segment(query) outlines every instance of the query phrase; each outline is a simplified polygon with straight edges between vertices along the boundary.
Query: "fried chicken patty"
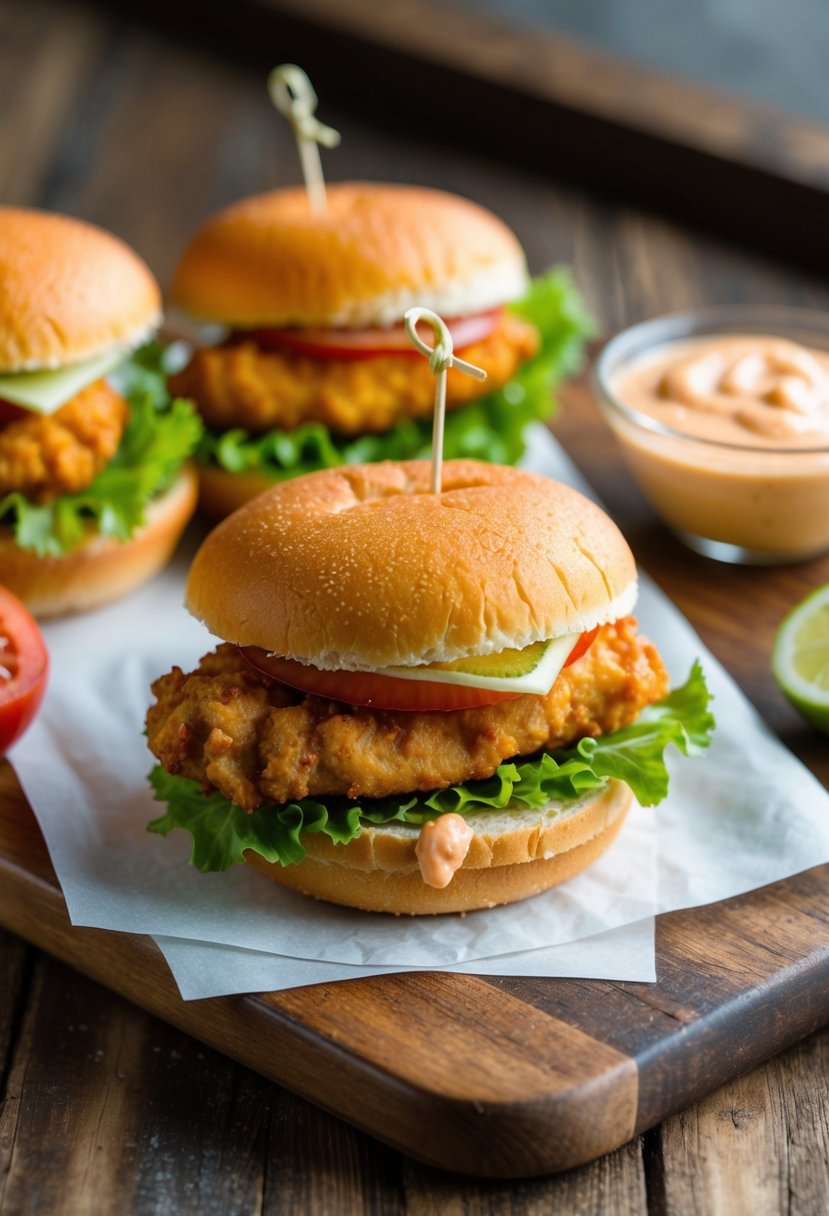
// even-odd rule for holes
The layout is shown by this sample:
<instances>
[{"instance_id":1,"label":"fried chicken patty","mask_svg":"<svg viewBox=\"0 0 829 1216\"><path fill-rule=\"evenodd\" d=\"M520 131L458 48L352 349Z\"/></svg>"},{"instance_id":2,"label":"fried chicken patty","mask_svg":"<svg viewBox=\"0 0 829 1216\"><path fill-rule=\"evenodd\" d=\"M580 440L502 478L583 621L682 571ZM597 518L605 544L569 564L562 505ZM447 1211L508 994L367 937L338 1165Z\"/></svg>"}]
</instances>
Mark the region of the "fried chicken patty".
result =
<instances>
[{"instance_id":1,"label":"fried chicken patty","mask_svg":"<svg viewBox=\"0 0 829 1216\"><path fill-rule=\"evenodd\" d=\"M386 431L401 420L431 416L434 402L434 379L426 361L403 353L361 358L315 358L285 351L263 351L254 342L243 340L197 351L186 368L169 379L171 394L193 398L207 425L216 429L239 427L258 434L273 428L291 430L306 422L323 422L333 432L344 435ZM530 323L504 313L494 331L485 339L457 351L458 355L488 372L488 379L482 383L451 369L447 378L447 408L454 409L505 384L521 365L538 352L538 333Z\"/></svg>"},{"instance_id":2,"label":"fried chicken patty","mask_svg":"<svg viewBox=\"0 0 829 1216\"><path fill-rule=\"evenodd\" d=\"M177 668L152 684L156 702L147 713L148 746L168 772L198 781L206 791L217 789L236 805L251 813L264 803L278 804L310 796L378 797L437 788L491 776L500 763L512 757L567 746L581 738L608 733L632 722L646 705L661 698L668 690L668 676L656 648L636 631L636 619L629 617L602 627L587 654L561 673L547 696L530 695L474 709L444 712L393 712L354 707L294 691L255 672L228 643L202 659L198 669L188 675Z\"/></svg>"},{"instance_id":3,"label":"fried chicken patty","mask_svg":"<svg viewBox=\"0 0 829 1216\"><path fill-rule=\"evenodd\" d=\"M33 502L45 503L65 494L79 491L87 487L115 454L129 420L129 408L125 399L101 379L83 390L52 415L31 414L7 423L0 431L0 495L16 490Z\"/></svg>"}]
</instances>

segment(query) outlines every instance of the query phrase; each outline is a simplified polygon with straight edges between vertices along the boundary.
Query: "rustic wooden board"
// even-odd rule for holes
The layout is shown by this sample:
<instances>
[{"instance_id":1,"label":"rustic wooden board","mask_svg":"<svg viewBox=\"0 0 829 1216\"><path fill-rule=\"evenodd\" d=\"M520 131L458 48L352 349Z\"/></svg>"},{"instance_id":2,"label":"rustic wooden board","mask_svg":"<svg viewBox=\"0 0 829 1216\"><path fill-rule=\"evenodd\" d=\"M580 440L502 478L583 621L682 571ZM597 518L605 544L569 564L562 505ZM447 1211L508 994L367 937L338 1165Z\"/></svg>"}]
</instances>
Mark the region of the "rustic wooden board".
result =
<instances>
[{"instance_id":1,"label":"rustic wooden board","mask_svg":"<svg viewBox=\"0 0 829 1216\"><path fill-rule=\"evenodd\" d=\"M521 1185L466 1182L412 1163L174 1031L13 938L0 934L0 1212L89 1213L358 1211L419 1216L432 1211L673 1213L822 1212L829 1183L829 1034L818 1035L593 1166ZM422 1011L424 994L452 1014L475 1000L482 1070L495 1047L515 1052L526 1033L547 1072L560 1020L639 1062L638 1127L683 1104L681 1091L705 1093L721 1077L710 1056L734 1051L733 1074L828 1018L814 956L826 947L827 876L817 874L708 912L665 917L659 927L660 984L655 987L537 980L472 982L461 997L449 977L428 977L409 998L405 985L357 985L342 1011L374 1019L371 1060L355 1060L354 1026L325 1028L346 993L314 988L287 1001L227 1000L182 1007L150 943L138 941L128 957L116 935L68 928L34 825L7 775L0 830L0 916L32 940L45 931L50 951L90 974L119 970L123 993L182 1027L203 1008L198 1036L253 1064L254 1036L273 1031L266 1071L333 1111L351 1084L361 1093L353 1121L383 1136L393 1142L430 1160L445 1162L461 1137L458 1167L516 1174L553 1166L554 1112L528 1112L524 1126L491 1149L506 1112L489 1098L471 1110L460 1101L430 1123L435 1101L406 1106L411 1086L386 1059L397 1049L387 1010ZM0 0L0 69L6 121L0 131L0 172L4 201L63 209L104 224L134 243L165 281L187 237L208 211L238 196L284 183L297 173L290 132L273 120L260 76L227 66L231 26L264 61L300 56L300 41L258 36L232 6L207 5L179 43L138 33L111 8ZM575 84L597 95L610 78L565 46L560 60L486 33L473 57L465 45L432 83L454 82L452 145L419 141L387 97L374 109L370 126L328 109L329 81L320 77L326 117L345 132L344 149L330 160L332 176L399 177L459 191L489 204L519 232L536 271L553 261L570 262L605 332L663 310L741 300L829 307L826 284L605 202L629 144L606 121L602 143L576 140L581 113L567 120ZM734 570L692 556L657 525L621 468L610 436L589 424L590 401L574 393L556 427L633 542L638 558L695 624L776 733L829 784L827 740L808 731L772 685L767 659L775 624L794 602L829 577L829 559L786 570ZM792 239L807 259L825 227L805 222L798 191L819 192L826 133L805 136L772 116L758 124L662 90L646 99L653 120L726 121L717 129L736 138L718 152L738 167L719 192L694 157L652 155L639 195L654 206L653 177L674 178L690 212L706 204L740 225L742 238L769 252ZM530 102L512 98L494 56L545 73L544 92L531 114L552 140L556 121L567 123L566 160L589 148L588 172L601 172L599 199L568 193L548 181L568 168L542 144L522 143L517 159L541 167L541 175L521 174L501 163L510 150L491 128ZM385 83L423 104L411 82L418 69L393 50L385 59L362 54L354 82ZM597 121L615 112L629 126L623 99L643 96L640 78L619 71ZM221 19L221 59L202 57L192 43L215 12ZM762 174L775 158L794 190L767 198ZM341 41L318 42L333 73L352 70ZM460 91L463 58L493 85ZM479 145L498 159L466 154L480 100ZM798 951L805 951L808 1003L799 1008ZM630 160L621 195L632 198L641 160ZM664 1062L653 1054L669 1032L684 1028ZM394 15L419 5L374 6L389 31ZM370 9L328 1L336 20ZM761 174L741 185L745 157ZM317 1020L306 1034L298 1025L307 1007ZM778 978L775 992L762 994L769 972ZM561 1083L557 1111L566 1111L567 1086ZM704 132L699 151L719 155ZM396 1133L402 1120L415 1149ZM412 41L405 22L397 42Z\"/></svg>"},{"instance_id":2,"label":"rustic wooden board","mask_svg":"<svg viewBox=\"0 0 829 1216\"><path fill-rule=\"evenodd\" d=\"M422 1161L461 1172L494 1177L530 1176L568 1168L602 1155L820 1026L829 1018L829 865L722 904L659 919L657 986L594 981L494 980L436 973L390 976L261 995L182 1002L160 953L148 938L71 927L39 830L8 764L0 768L0 923L196 1037Z\"/></svg>"},{"instance_id":3,"label":"rustic wooden board","mask_svg":"<svg viewBox=\"0 0 829 1216\"><path fill-rule=\"evenodd\" d=\"M725 903L659 918L657 942L659 982L655 985L523 978L497 980L431 973L378 978L277 993L183 1003L151 939L72 927L36 824L8 764L0 767L0 924L187 1032L420 1161L464 1173L495 1177L527 1177L569 1168L605 1154L829 1021L829 866ZM796 717L781 699L770 698L765 659L775 623L789 604L829 574L829 558L787 570L738 570L690 555L656 524L624 472L583 381L568 386L555 427L633 540L638 557L690 615L709 644L739 666L744 686L770 721L823 780L829 780L829 750L823 737L795 727ZM753 596L751 632L734 605Z\"/></svg>"}]
</instances>

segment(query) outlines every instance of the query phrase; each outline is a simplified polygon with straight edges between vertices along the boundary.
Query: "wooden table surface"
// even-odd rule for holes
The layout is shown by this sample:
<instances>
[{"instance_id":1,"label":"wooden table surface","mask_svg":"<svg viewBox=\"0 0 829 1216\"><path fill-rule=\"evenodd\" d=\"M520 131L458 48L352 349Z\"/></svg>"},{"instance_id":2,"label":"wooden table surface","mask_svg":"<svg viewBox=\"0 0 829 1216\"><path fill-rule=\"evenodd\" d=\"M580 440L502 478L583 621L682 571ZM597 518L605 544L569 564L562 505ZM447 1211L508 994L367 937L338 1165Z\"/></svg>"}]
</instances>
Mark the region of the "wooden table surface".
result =
<instances>
[{"instance_id":1,"label":"wooden table surface","mask_svg":"<svg viewBox=\"0 0 829 1216\"><path fill-rule=\"evenodd\" d=\"M822 1213L829 1203L829 1029L815 1035L606 1158L565 1175L523 1182L479 1183L421 1167L151 1017L9 935L0 933L0 1214L29 1213L277 1213L288 1212L457 1213ZM269 108L261 77L120 20L105 10L41 0L0 0L0 201L64 210L110 227L137 247L164 283L187 236L206 214L235 197L298 179L292 139ZM653 313L709 302L790 303L829 307L828 284L681 230L663 221L560 188L553 176L530 176L491 159L403 135L387 121L371 127L325 103L325 81L317 81L321 118L342 129L343 148L326 156L328 176L418 181L465 193L496 210L516 229L535 271L553 262L569 262L605 332ZM810 588L829 579L828 559L777 572L732 570L686 554L654 521L618 465L610 440L588 452L578 417L589 404L579 391L571 393L556 429L577 460L588 466L643 563L657 576L776 732L829 784L828 743L805 727L775 689L765 660L777 619ZM274 46L274 62L291 58L290 46Z\"/></svg>"}]
</instances>

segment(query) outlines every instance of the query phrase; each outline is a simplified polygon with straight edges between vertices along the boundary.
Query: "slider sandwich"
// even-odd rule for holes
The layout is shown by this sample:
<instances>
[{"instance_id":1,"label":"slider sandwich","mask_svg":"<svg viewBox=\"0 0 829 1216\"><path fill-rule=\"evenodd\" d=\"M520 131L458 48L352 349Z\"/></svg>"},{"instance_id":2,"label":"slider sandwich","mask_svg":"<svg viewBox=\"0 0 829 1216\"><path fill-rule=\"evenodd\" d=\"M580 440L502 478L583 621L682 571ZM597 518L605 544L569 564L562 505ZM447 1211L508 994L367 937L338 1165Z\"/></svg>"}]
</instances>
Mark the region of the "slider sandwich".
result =
<instances>
[{"instance_id":1,"label":"slider sandwich","mask_svg":"<svg viewBox=\"0 0 829 1216\"><path fill-rule=\"evenodd\" d=\"M668 790L663 753L670 742L687 755L707 745L713 723L702 673L696 666L684 687L670 694L663 661L632 618L637 575L630 550L615 525L600 509L564 485L525 472L468 460L444 464L442 490L433 494L427 462L385 463L324 471L283 483L236 512L208 535L194 561L186 588L189 608L223 643L188 674L176 668L156 681L147 721L148 743L158 762L150 781L167 811L150 826L162 835L181 827L193 835L193 862L204 871L243 861L290 888L336 903L395 914L456 912L519 900L565 880L589 865L614 841L634 793L643 804L658 802Z\"/></svg>"},{"instance_id":2,"label":"slider sandwich","mask_svg":"<svg viewBox=\"0 0 829 1216\"><path fill-rule=\"evenodd\" d=\"M588 322L579 295L561 270L530 282L523 252L512 232L489 211L463 198L431 189L373 183L330 184L325 211L312 210L305 188L283 189L238 202L207 221L183 255L168 294L172 306L197 321L219 328L219 341L196 350L188 366L170 380L171 392L194 399L207 428L198 455L202 508L217 518L283 479L325 467L429 455L433 393L432 377L406 338L401 317L410 306L425 306L448 318L456 353L489 373L485 386L449 372L445 455L515 463L523 453L528 425L551 414L553 384L577 363Z\"/></svg>"},{"instance_id":3,"label":"slider sandwich","mask_svg":"<svg viewBox=\"0 0 829 1216\"><path fill-rule=\"evenodd\" d=\"M135 350L150 339L161 320L159 288L144 263L117 237L76 219L40 211L0 207L0 582L16 593L37 614L44 616L87 609L121 595L151 576L165 563L196 504L195 476L185 462L197 443L202 427L188 402L169 400L162 375L151 368L155 353Z\"/></svg>"}]
</instances>

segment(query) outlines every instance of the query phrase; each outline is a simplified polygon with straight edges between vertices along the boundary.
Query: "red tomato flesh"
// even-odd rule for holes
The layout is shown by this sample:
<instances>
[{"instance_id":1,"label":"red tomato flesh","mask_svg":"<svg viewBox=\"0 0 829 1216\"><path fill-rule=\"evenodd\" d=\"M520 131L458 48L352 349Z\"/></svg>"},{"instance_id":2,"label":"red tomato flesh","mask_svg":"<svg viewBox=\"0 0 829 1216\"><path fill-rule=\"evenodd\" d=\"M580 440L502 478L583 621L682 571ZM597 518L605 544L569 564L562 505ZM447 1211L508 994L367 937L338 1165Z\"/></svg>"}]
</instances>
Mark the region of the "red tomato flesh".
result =
<instances>
[{"instance_id":1,"label":"red tomato flesh","mask_svg":"<svg viewBox=\"0 0 829 1216\"><path fill-rule=\"evenodd\" d=\"M376 327L356 330L313 328L262 328L235 332L234 338L251 340L265 350L283 350L316 358L349 359L374 357L393 354L418 355L408 338L403 323L385 328ZM500 320L502 309L497 309L487 312L446 321L456 351L483 340L493 332ZM435 343L431 327L421 323L417 331L430 346Z\"/></svg>"},{"instance_id":2,"label":"red tomato flesh","mask_svg":"<svg viewBox=\"0 0 829 1216\"><path fill-rule=\"evenodd\" d=\"M599 626L582 634L571 651L567 659L563 665L563 669L568 667L584 655L591 646L597 635Z\"/></svg>"},{"instance_id":3,"label":"red tomato flesh","mask_svg":"<svg viewBox=\"0 0 829 1216\"><path fill-rule=\"evenodd\" d=\"M31 416L28 411L4 399L0 399L0 425L17 420L27 416Z\"/></svg>"},{"instance_id":4,"label":"red tomato flesh","mask_svg":"<svg viewBox=\"0 0 829 1216\"><path fill-rule=\"evenodd\" d=\"M400 679L375 673L338 670L329 671L269 654L266 650L254 647L239 647L240 655L257 671L288 686L307 693L356 706L398 711L444 712L469 709L515 699L526 694L490 690L436 682ZM596 634L595 630L579 638L564 667L575 661L588 649Z\"/></svg>"},{"instance_id":5,"label":"red tomato flesh","mask_svg":"<svg viewBox=\"0 0 829 1216\"><path fill-rule=\"evenodd\" d=\"M454 685L398 679L369 672L321 670L299 662L269 655L267 651L253 647L239 647L242 657L258 671L293 688L318 696L352 705L380 709L408 711L446 711L467 709L515 698L521 694L496 692Z\"/></svg>"},{"instance_id":6,"label":"red tomato flesh","mask_svg":"<svg viewBox=\"0 0 829 1216\"><path fill-rule=\"evenodd\" d=\"M44 641L34 619L22 603L5 588L0 587L0 754L4 753L27 729L39 708L45 691L48 667L48 656Z\"/></svg>"}]
</instances>

